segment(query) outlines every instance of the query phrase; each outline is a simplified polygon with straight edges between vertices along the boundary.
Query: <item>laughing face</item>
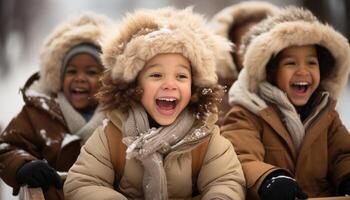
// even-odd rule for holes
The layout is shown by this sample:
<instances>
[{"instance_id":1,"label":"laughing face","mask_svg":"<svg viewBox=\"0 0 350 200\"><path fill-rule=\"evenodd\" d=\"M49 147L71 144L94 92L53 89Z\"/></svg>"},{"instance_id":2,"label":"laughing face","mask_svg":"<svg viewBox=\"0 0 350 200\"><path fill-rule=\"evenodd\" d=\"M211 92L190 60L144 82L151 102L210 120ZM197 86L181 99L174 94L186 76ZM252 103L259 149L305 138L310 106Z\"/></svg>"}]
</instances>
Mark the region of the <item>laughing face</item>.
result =
<instances>
[{"instance_id":1,"label":"laughing face","mask_svg":"<svg viewBox=\"0 0 350 200\"><path fill-rule=\"evenodd\" d=\"M94 96L99 88L99 79L101 74L104 68L97 62L95 58L88 54L82 53L83 54L78 54L72 57L67 64L66 70L64 75L63 84L63 91L65 96L74 108L79 111L92 108L97 105L97 101Z\"/></svg>"},{"instance_id":2,"label":"laughing face","mask_svg":"<svg viewBox=\"0 0 350 200\"><path fill-rule=\"evenodd\" d=\"M175 121L178 116L189 103L191 96L191 85L192 81L191 76L191 66L188 60L180 54L170 53L168 54L159 54L157 55L147 62L145 66L138 76L138 88L142 90L141 103L149 115L160 125L169 125Z\"/></svg>"},{"instance_id":3,"label":"laughing face","mask_svg":"<svg viewBox=\"0 0 350 200\"><path fill-rule=\"evenodd\" d=\"M306 104L314 91L316 90L319 85L320 81L320 72L319 63L317 58L317 54L315 46L311 45L305 46L297 46L289 47L285 49L281 52L281 59L278 65L277 76L276 83L279 88L286 93L289 99L294 106L302 106Z\"/></svg>"}]
</instances>

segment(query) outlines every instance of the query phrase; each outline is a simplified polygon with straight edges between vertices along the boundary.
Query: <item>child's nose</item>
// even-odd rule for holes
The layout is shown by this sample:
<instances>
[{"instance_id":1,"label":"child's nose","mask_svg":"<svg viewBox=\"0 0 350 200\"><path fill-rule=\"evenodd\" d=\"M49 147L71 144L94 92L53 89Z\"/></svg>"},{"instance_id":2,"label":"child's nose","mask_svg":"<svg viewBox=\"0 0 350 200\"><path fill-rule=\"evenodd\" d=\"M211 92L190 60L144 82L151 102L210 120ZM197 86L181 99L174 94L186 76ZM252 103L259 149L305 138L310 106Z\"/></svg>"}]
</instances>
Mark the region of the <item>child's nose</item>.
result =
<instances>
[{"instance_id":1,"label":"child's nose","mask_svg":"<svg viewBox=\"0 0 350 200\"><path fill-rule=\"evenodd\" d=\"M86 75L83 73L77 73L75 79L77 81L86 81Z\"/></svg>"},{"instance_id":2,"label":"child's nose","mask_svg":"<svg viewBox=\"0 0 350 200\"><path fill-rule=\"evenodd\" d=\"M163 84L162 87L162 89L167 90L175 90L176 88L176 84L175 80L171 79L166 79Z\"/></svg>"},{"instance_id":3,"label":"child's nose","mask_svg":"<svg viewBox=\"0 0 350 200\"><path fill-rule=\"evenodd\" d=\"M299 75L305 75L309 73L308 69L306 65L301 64L298 68L297 73Z\"/></svg>"}]
</instances>

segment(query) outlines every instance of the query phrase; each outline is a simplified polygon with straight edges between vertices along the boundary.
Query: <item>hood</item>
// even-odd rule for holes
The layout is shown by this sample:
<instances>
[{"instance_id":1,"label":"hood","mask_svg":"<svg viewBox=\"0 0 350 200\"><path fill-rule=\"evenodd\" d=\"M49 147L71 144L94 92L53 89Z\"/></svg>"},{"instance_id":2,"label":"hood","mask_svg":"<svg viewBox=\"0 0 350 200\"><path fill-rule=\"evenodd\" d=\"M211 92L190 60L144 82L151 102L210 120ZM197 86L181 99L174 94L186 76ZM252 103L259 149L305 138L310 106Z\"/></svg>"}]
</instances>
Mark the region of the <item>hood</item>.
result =
<instances>
[{"instance_id":1,"label":"hood","mask_svg":"<svg viewBox=\"0 0 350 200\"><path fill-rule=\"evenodd\" d=\"M267 2L255 1L250 1L248 2L243 2L235 4L231 6L227 7L216 14L211 20L210 25L217 34L229 39L229 32L231 28L235 25L252 17L253 16L266 17L278 13L279 8L272 4ZM223 59L218 59L217 63L217 67L216 71L220 77L229 78L233 78L231 77L237 78L238 72L231 55L229 52L226 52L223 57Z\"/></svg>"},{"instance_id":2,"label":"hood","mask_svg":"<svg viewBox=\"0 0 350 200\"><path fill-rule=\"evenodd\" d=\"M215 58L220 56L223 51L229 51L231 47L229 42L224 38L216 35L205 26L206 22L202 16L193 12L191 8L181 10L177 10L173 8L165 8L156 10L139 10L134 13L126 15L118 28L121 31L111 34L102 44L102 61L105 66L110 69L110 73L113 80L122 80L127 83L132 83L144 66L146 62L156 55L163 53L180 53L190 61L192 68L193 81L195 86L202 87L207 87L217 83L217 77L215 73Z\"/></svg>"},{"instance_id":3,"label":"hood","mask_svg":"<svg viewBox=\"0 0 350 200\"><path fill-rule=\"evenodd\" d=\"M40 76L41 78L39 82L40 88L44 93L57 93L61 88L60 71L65 54L73 47L82 43L90 43L100 48L100 41L105 33L106 34L113 24L106 16L100 15L91 12L87 12L80 15L70 18L66 21L56 27L54 31L47 38L41 50L40 57Z\"/></svg>"},{"instance_id":4,"label":"hood","mask_svg":"<svg viewBox=\"0 0 350 200\"><path fill-rule=\"evenodd\" d=\"M326 48L331 53L335 60L335 66L330 66L331 75L320 81L320 86L329 92L331 98L337 100L347 81L349 71L350 53L349 43L346 38L327 24L323 24L309 11L301 8L289 7L281 11L281 14L270 17L253 27L251 31L243 38L243 42L240 50L243 54L243 65L245 66L238 78L240 87L245 88L252 93L257 93L259 84L266 80L266 66L271 57L277 55L281 50L291 46L312 45L316 44Z\"/></svg>"}]
</instances>

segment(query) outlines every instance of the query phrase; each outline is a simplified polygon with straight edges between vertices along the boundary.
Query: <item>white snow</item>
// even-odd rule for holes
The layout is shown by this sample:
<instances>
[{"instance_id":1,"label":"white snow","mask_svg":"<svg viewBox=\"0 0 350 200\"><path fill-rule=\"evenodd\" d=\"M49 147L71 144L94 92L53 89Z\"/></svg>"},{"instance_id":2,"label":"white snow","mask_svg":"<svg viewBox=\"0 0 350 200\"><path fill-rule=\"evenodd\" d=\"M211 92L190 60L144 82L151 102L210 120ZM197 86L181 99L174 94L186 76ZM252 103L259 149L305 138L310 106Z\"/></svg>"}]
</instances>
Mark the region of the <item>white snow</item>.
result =
<instances>
[{"instance_id":1,"label":"white snow","mask_svg":"<svg viewBox=\"0 0 350 200\"><path fill-rule=\"evenodd\" d=\"M62 148L74 141L80 140L80 137L76 135L68 134L69 133L65 134L64 138L61 144L61 148Z\"/></svg>"}]
</instances>

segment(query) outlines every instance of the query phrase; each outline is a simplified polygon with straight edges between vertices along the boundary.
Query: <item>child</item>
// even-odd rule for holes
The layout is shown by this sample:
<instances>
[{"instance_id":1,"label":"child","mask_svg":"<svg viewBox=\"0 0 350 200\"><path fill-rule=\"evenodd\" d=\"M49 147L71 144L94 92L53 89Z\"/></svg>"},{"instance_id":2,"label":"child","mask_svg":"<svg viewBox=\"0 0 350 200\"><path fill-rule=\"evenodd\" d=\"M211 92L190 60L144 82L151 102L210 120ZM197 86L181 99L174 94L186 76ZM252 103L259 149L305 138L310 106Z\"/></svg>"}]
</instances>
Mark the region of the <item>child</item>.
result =
<instances>
[{"instance_id":1,"label":"child","mask_svg":"<svg viewBox=\"0 0 350 200\"><path fill-rule=\"evenodd\" d=\"M280 14L269 18L254 27L244 39L241 49L244 54L244 67L237 80L229 91L230 102L233 106L228 115L222 128L223 135L231 141L240 159L247 183L247 199L304 199L308 197L320 197L350 194L350 135L343 125L335 108L336 101L342 89L346 83L349 70L349 62L350 48L346 39L332 28L319 22L309 11L299 8L292 7L282 10Z\"/></svg>"},{"instance_id":2,"label":"child","mask_svg":"<svg viewBox=\"0 0 350 200\"><path fill-rule=\"evenodd\" d=\"M232 52L227 52L222 59L218 58L217 70L216 68L219 83L229 89L233 83L237 78L238 74L241 70L243 68L240 54L239 56L238 48L240 45L242 36L251 29L251 27L267 17L278 13L279 8L267 2L255 1L251 1L247 2L241 2L225 8L216 14L213 18L210 24L217 34L229 39L234 44L235 50ZM225 92L225 94L219 108L219 117L218 124L222 126L225 115L231 107L228 102L228 93Z\"/></svg>"},{"instance_id":3,"label":"child","mask_svg":"<svg viewBox=\"0 0 350 200\"><path fill-rule=\"evenodd\" d=\"M120 32L103 43L102 61L109 69L103 77L103 86L100 92L101 101L108 112L108 120L103 127L98 128L82 148L80 156L69 172L64 186L65 198L71 199L190 199L194 191L191 186L194 185L203 199L244 199L245 193L244 188L245 182L241 166L229 141L220 136L218 127L214 124L216 120L216 105L219 100L220 89L215 76L215 58L222 49L230 49L227 41L204 28L204 19L190 9L178 10L170 8L156 10L141 10L127 16L120 27ZM193 161L200 160L200 153L203 158L196 173ZM197 156L192 153L199 147L203 147ZM125 147L123 151L114 149L121 145Z\"/></svg>"},{"instance_id":4,"label":"child","mask_svg":"<svg viewBox=\"0 0 350 200\"><path fill-rule=\"evenodd\" d=\"M104 68L99 59L100 49L99 41L111 23L105 16L100 16L93 13L86 13L62 24L49 36L41 52L40 72L31 76L22 90L23 97L25 104L20 112L9 124L0 137L0 177L14 189L13 194L17 195L21 185L43 188L45 199L63 199L63 193L61 180L58 171L66 172L72 166L79 154L80 148L98 125L102 123L104 116L98 107L98 103L94 96L100 85L98 81ZM57 190L49 186L56 186Z\"/></svg>"}]
</instances>

